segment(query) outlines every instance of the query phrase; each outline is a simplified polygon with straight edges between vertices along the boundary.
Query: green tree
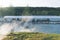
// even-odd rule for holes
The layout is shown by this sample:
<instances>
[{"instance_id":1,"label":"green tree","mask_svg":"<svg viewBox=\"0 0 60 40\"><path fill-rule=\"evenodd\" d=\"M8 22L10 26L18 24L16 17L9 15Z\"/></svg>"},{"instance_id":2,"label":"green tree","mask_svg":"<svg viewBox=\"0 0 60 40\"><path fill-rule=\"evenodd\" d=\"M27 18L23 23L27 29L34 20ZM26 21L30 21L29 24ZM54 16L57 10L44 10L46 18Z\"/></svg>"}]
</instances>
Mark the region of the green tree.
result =
<instances>
[{"instance_id":1,"label":"green tree","mask_svg":"<svg viewBox=\"0 0 60 40\"><path fill-rule=\"evenodd\" d=\"M29 7L25 7L23 11L23 14L21 15L28 16L30 15L30 12Z\"/></svg>"}]
</instances>

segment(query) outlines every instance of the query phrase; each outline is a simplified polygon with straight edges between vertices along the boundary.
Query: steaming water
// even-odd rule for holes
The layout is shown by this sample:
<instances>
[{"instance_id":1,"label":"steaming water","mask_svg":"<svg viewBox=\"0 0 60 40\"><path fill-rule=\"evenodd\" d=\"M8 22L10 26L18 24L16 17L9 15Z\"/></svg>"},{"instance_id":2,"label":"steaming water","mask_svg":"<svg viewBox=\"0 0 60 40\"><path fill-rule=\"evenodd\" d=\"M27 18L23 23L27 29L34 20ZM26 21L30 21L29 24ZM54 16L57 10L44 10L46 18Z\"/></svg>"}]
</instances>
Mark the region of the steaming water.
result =
<instances>
[{"instance_id":1,"label":"steaming water","mask_svg":"<svg viewBox=\"0 0 60 40\"><path fill-rule=\"evenodd\" d=\"M0 27L0 40L1 40L6 37L6 35L10 33L12 28L12 26L9 26L11 25L6 23L4 24Z\"/></svg>"},{"instance_id":2,"label":"steaming water","mask_svg":"<svg viewBox=\"0 0 60 40\"><path fill-rule=\"evenodd\" d=\"M21 21L14 21L7 23L7 22L0 25L0 40L1 40L7 36L5 35L7 35L11 32L36 32L49 33L59 33L60 35L60 24L33 24L28 22L32 19L27 19L29 20Z\"/></svg>"},{"instance_id":3,"label":"steaming water","mask_svg":"<svg viewBox=\"0 0 60 40\"><path fill-rule=\"evenodd\" d=\"M6 35L7 35L11 32L34 32L35 28L29 28L29 29L25 27L29 24L28 23L29 19L24 22L26 23L22 23L25 21L14 21L7 23L7 22L2 24L1 22L0 29L0 40L3 40L4 37L5 39Z\"/></svg>"}]
</instances>

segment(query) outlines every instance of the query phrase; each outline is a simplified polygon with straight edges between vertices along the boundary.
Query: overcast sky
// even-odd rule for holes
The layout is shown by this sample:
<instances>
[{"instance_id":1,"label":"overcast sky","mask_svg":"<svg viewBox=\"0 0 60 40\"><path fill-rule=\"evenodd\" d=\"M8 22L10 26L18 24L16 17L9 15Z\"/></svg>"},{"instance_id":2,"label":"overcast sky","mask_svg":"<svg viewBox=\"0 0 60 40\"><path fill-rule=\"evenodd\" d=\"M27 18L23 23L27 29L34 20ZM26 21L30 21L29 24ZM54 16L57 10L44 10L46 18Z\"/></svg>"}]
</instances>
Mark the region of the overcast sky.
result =
<instances>
[{"instance_id":1,"label":"overcast sky","mask_svg":"<svg viewBox=\"0 0 60 40\"><path fill-rule=\"evenodd\" d=\"M22 7L23 5L23 7L29 5L27 6L36 7L60 7L60 0L0 0L0 7L7 7L12 6L10 5L17 7L15 6L19 6Z\"/></svg>"}]
</instances>

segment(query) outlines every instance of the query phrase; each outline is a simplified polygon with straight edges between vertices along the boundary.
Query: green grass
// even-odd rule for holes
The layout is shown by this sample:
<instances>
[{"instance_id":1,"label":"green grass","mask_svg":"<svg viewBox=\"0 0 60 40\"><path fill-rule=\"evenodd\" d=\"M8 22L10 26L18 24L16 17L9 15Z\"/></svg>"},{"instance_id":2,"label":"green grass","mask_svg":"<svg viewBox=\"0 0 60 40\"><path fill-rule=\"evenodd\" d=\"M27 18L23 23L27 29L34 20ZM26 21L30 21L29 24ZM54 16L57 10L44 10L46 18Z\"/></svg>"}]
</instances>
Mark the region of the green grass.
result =
<instances>
[{"instance_id":1,"label":"green grass","mask_svg":"<svg viewBox=\"0 0 60 40\"><path fill-rule=\"evenodd\" d=\"M39 33L35 32L37 33L31 32L33 33L22 32L18 33L11 33L8 35L7 36L7 37L2 40L60 40L60 34L51 34Z\"/></svg>"}]
</instances>

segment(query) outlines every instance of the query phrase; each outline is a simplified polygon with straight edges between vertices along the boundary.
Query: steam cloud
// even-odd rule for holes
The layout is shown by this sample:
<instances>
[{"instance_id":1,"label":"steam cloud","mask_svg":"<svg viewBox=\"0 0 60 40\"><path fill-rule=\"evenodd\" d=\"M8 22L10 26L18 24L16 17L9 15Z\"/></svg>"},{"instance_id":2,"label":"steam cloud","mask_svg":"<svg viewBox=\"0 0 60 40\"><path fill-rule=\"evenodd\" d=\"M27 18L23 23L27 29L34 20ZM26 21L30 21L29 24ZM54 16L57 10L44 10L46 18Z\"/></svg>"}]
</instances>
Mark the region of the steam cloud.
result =
<instances>
[{"instance_id":1,"label":"steam cloud","mask_svg":"<svg viewBox=\"0 0 60 40\"><path fill-rule=\"evenodd\" d=\"M4 23L4 24L0 26L0 40L3 40L3 38L7 37L5 36L12 32L35 32L33 31L37 28L25 28L27 25L29 20L26 20L24 24L22 26L22 23L23 21L18 22L20 21L14 21L10 23ZM28 26L29 26L29 25L28 24Z\"/></svg>"}]
</instances>

